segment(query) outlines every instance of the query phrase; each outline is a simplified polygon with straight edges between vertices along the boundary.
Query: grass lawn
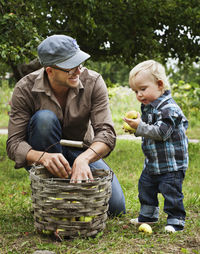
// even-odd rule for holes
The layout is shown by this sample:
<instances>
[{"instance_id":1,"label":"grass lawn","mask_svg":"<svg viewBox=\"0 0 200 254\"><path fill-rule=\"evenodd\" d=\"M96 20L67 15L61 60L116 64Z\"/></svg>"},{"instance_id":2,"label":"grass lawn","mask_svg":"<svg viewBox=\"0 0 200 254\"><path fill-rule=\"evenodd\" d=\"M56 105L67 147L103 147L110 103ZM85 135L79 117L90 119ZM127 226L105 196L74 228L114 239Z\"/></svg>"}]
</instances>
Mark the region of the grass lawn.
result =
<instances>
[{"instance_id":1,"label":"grass lawn","mask_svg":"<svg viewBox=\"0 0 200 254\"><path fill-rule=\"evenodd\" d=\"M37 250L48 250L60 254L85 253L98 254L125 253L123 254L136 253L200 253L200 217L199 213L200 207L200 190L199 185L200 173L199 168L200 160L199 156L200 152L200 143L189 145L190 164L186 176L183 187L185 208L187 213L185 231L174 234L166 234L163 229L166 223L166 214L163 213L163 198L159 195L160 207L160 222L152 227L153 233L149 235L139 232L136 226L129 224L129 220L138 215L139 207L137 184L142 169L143 161L143 156L140 145L140 141L117 140L116 148L106 160L106 161L116 173L125 194L127 211L126 215L107 220L106 228L103 233L100 233L94 238L67 240L60 242L52 238L36 233L33 225L34 221L31 207L32 203L30 182L28 174L24 169L14 170L14 163L7 158L5 149L6 135L0 137L0 236L0 253L5 254L19 254L32 253Z\"/></svg>"}]
</instances>

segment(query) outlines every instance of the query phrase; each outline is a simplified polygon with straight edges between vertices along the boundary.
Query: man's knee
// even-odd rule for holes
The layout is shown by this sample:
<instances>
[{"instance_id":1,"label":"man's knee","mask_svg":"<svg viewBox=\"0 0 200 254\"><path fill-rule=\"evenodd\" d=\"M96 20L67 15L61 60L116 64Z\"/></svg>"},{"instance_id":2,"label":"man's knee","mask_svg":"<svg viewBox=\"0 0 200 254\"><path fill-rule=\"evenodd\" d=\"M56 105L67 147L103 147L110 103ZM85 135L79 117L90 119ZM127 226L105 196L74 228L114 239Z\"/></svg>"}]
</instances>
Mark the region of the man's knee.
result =
<instances>
[{"instance_id":1,"label":"man's knee","mask_svg":"<svg viewBox=\"0 0 200 254\"><path fill-rule=\"evenodd\" d=\"M40 110L36 112L31 119L30 124L30 129L37 131L41 135L49 135L54 128L61 129L59 121L55 113L49 110Z\"/></svg>"},{"instance_id":2,"label":"man's knee","mask_svg":"<svg viewBox=\"0 0 200 254\"><path fill-rule=\"evenodd\" d=\"M49 110L40 110L36 112L33 116L31 120L39 125L44 128L46 128L52 123L56 123L58 119L57 118L57 117L54 112L53 112Z\"/></svg>"}]
</instances>

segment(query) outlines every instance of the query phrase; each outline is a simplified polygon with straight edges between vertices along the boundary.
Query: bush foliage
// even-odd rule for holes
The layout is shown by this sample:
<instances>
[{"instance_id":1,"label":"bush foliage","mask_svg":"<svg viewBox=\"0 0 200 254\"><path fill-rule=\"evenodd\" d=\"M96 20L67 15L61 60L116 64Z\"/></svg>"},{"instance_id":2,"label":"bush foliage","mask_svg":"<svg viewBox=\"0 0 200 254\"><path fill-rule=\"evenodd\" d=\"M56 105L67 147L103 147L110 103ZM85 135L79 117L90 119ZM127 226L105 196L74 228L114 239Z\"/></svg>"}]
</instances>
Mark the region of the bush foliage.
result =
<instances>
[{"instance_id":1,"label":"bush foliage","mask_svg":"<svg viewBox=\"0 0 200 254\"><path fill-rule=\"evenodd\" d=\"M198 116L199 112L200 104L200 88L198 84L193 82L189 83L186 83L182 80L181 79L178 83L174 83L172 86L172 91L173 97L181 108L186 116L187 117L189 118L191 116Z\"/></svg>"}]
</instances>

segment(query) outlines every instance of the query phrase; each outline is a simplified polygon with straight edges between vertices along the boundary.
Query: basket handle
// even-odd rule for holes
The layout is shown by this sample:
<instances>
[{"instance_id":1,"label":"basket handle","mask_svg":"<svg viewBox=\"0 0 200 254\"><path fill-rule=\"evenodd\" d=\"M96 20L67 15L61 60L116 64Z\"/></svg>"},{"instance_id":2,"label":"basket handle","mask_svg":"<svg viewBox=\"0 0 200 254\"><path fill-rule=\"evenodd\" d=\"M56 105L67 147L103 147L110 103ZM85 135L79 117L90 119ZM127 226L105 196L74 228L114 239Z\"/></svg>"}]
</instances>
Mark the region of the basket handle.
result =
<instances>
[{"instance_id":1,"label":"basket handle","mask_svg":"<svg viewBox=\"0 0 200 254\"><path fill-rule=\"evenodd\" d=\"M68 146L73 147L82 148L86 147L90 149L95 153L96 153L100 160L101 158L104 162L109 168L111 172L112 176L112 182L113 180L114 173L113 171L103 159L101 155L98 154L94 149L87 145L82 142L84 141L79 141L69 140L61 139L60 141L53 144L48 147L42 154L36 163L33 164L33 169L35 165L36 166L39 161L44 154L46 152L53 146L59 143L63 146Z\"/></svg>"},{"instance_id":2,"label":"basket handle","mask_svg":"<svg viewBox=\"0 0 200 254\"><path fill-rule=\"evenodd\" d=\"M103 159L96 151L87 145L82 142L84 141L80 141L68 140L62 139L61 138L60 143L62 146L66 146L73 147L82 148L86 147L90 149L97 154L99 158L103 160L104 162L109 168L111 172L112 176L112 181L113 179L114 172L113 171Z\"/></svg>"},{"instance_id":3,"label":"basket handle","mask_svg":"<svg viewBox=\"0 0 200 254\"><path fill-rule=\"evenodd\" d=\"M82 141L78 141L70 140L61 139L60 142L61 145L64 146L75 147L79 148L83 148L84 147L84 143Z\"/></svg>"}]
</instances>

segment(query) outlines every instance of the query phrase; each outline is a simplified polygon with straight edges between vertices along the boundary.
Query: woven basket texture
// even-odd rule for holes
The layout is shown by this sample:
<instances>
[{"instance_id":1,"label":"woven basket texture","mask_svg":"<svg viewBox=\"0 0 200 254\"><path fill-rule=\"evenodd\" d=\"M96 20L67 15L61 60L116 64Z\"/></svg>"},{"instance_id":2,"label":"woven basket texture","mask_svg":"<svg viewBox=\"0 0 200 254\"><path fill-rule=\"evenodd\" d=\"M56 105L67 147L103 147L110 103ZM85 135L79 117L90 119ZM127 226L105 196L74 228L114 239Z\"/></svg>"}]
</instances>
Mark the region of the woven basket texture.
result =
<instances>
[{"instance_id":1,"label":"woven basket texture","mask_svg":"<svg viewBox=\"0 0 200 254\"><path fill-rule=\"evenodd\" d=\"M79 236L87 237L96 235L96 234L104 229L106 225L108 206L108 202L111 195L111 190L112 172L108 170L99 169L93 172L94 181L90 182L83 181L80 183L70 183L70 179L66 179L56 178L50 174L48 170L42 166L34 166L30 171L30 175L32 194L32 202L34 214L34 219L35 229L39 232L46 234L53 234L59 236L60 239L66 237L73 238Z\"/></svg>"}]
</instances>

